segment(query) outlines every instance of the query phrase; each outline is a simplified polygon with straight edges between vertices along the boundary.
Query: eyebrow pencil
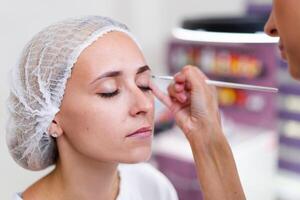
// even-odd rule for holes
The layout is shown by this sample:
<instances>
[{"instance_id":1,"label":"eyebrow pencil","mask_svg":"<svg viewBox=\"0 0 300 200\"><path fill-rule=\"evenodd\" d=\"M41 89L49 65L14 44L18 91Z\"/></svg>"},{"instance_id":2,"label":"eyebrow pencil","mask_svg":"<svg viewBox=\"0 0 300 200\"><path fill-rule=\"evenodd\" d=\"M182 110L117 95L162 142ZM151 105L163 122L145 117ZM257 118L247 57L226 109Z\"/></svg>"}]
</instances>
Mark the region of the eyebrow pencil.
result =
<instances>
[{"instance_id":1,"label":"eyebrow pencil","mask_svg":"<svg viewBox=\"0 0 300 200\"><path fill-rule=\"evenodd\" d=\"M268 87L252 85L247 84L243 84L228 82L219 81L211 80L206 80L206 82L208 85L212 85L218 87L232 88L237 89L250 90L263 92L267 92L276 93L278 92L278 88ZM171 76L166 76L152 75L152 78L155 78L167 80L172 80L175 78Z\"/></svg>"}]
</instances>

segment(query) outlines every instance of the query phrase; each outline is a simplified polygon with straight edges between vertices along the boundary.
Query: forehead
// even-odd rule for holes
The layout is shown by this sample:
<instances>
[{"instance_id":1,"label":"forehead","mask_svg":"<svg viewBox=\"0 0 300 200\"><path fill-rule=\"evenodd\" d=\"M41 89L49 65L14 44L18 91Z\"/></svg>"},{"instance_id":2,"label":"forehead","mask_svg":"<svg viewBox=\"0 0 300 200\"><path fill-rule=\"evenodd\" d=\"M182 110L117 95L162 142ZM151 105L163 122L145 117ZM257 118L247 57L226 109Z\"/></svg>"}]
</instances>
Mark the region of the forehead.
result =
<instances>
[{"instance_id":1,"label":"forehead","mask_svg":"<svg viewBox=\"0 0 300 200\"><path fill-rule=\"evenodd\" d=\"M145 60L143 55L138 46L127 34L120 32L110 32L101 37L84 50L80 55L74 67L74 71L81 71L81 73L90 73L90 75L97 74L104 72L108 70L136 70L136 68L145 65Z\"/></svg>"}]
</instances>

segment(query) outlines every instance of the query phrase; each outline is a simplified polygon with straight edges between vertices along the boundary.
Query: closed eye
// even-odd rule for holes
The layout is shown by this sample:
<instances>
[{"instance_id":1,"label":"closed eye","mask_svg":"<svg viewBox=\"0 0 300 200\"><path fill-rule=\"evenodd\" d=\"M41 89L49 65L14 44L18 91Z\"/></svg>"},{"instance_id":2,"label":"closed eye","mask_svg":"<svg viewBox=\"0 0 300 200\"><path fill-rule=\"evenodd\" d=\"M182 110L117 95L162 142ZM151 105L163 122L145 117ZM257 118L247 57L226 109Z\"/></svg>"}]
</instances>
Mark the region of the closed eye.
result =
<instances>
[{"instance_id":1,"label":"closed eye","mask_svg":"<svg viewBox=\"0 0 300 200\"><path fill-rule=\"evenodd\" d=\"M107 93L97 93L100 97L107 98L111 98L119 94L121 92L118 90L113 91L115 92ZM143 91L147 92L149 91L153 91L151 90L153 89L148 86L139 86L139 88Z\"/></svg>"},{"instance_id":2,"label":"closed eye","mask_svg":"<svg viewBox=\"0 0 300 200\"><path fill-rule=\"evenodd\" d=\"M108 93L97 93L100 97L105 98L110 98L116 96L118 93L119 95L119 90L115 90L114 92Z\"/></svg>"},{"instance_id":3,"label":"closed eye","mask_svg":"<svg viewBox=\"0 0 300 200\"><path fill-rule=\"evenodd\" d=\"M153 91L151 90L153 89L148 86L139 86L140 89L144 91Z\"/></svg>"}]
</instances>

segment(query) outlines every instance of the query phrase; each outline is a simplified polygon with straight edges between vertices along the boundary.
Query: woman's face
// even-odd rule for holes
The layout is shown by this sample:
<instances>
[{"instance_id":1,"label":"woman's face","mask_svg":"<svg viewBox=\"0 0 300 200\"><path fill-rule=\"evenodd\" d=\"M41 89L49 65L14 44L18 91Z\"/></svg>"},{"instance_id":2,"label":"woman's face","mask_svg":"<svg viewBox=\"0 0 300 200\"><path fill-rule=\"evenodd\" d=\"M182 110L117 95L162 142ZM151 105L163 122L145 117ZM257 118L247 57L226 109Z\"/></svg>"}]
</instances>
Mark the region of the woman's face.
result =
<instances>
[{"instance_id":1,"label":"woman's face","mask_svg":"<svg viewBox=\"0 0 300 200\"><path fill-rule=\"evenodd\" d=\"M110 32L99 39L83 51L80 56L73 69L70 79L68 80L60 111L56 118L63 131L62 137L80 154L99 161L133 163L147 160L151 154L152 131L154 123L154 97L149 87L150 75L150 71L140 50L130 37L123 33L119 32ZM141 128L151 129L150 131L138 134L131 134Z\"/></svg>"},{"instance_id":2,"label":"woman's face","mask_svg":"<svg viewBox=\"0 0 300 200\"><path fill-rule=\"evenodd\" d=\"M300 79L300 44L299 40L300 36L300 11L299 13L300 5L300 0L273 0L273 5L272 12L270 16L268 21L265 26L265 32L272 36L280 36L280 42L279 47L281 51L282 57L287 60L289 64L289 68L291 75L295 78Z\"/></svg>"}]
</instances>

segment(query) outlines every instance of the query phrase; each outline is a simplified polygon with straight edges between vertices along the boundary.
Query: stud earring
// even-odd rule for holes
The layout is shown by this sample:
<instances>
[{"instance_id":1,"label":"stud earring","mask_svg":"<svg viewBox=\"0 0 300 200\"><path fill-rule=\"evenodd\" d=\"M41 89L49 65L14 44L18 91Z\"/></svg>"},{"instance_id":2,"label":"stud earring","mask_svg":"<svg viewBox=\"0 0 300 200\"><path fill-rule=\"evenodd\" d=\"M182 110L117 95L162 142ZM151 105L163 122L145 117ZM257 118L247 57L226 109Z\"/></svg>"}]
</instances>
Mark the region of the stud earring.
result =
<instances>
[{"instance_id":1,"label":"stud earring","mask_svg":"<svg viewBox=\"0 0 300 200\"><path fill-rule=\"evenodd\" d=\"M57 138L58 136L59 135L55 132L51 134L52 137Z\"/></svg>"}]
</instances>

